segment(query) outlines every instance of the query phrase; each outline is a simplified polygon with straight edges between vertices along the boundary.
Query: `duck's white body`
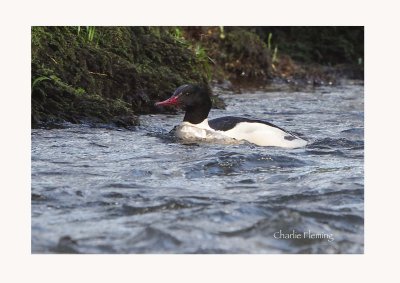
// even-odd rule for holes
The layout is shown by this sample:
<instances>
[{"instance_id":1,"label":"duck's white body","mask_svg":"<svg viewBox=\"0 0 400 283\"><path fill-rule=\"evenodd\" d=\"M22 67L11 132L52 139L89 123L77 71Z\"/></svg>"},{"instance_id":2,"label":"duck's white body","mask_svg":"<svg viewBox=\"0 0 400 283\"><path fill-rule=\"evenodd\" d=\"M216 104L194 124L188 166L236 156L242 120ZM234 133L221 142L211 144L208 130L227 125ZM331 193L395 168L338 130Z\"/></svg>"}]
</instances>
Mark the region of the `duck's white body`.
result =
<instances>
[{"instance_id":1,"label":"duck's white body","mask_svg":"<svg viewBox=\"0 0 400 283\"><path fill-rule=\"evenodd\" d=\"M207 118L204 121L198 124L193 124L189 122L182 122L180 126L176 130L176 135L180 138L186 140L197 140L227 143L239 143L245 141L261 146L273 146L287 148L295 148L307 146L307 141L304 140L292 134L290 134L276 127L261 123L249 122L239 122L231 129L225 131L212 129L209 125Z\"/></svg>"},{"instance_id":2,"label":"duck's white body","mask_svg":"<svg viewBox=\"0 0 400 283\"><path fill-rule=\"evenodd\" d=\"M182 85L176 89L174 93L169 99L155 104L157 106L164 106L175 105L184 107L186 111L182 124L176 128L175 133L179 138L190 141L199 140L209 142L234 143L238 143L246 141L261 146L273 146L287 148L295 148L307 146L308 142L266 121L251 119L240 117L229 116L208 120L208 115L210 111L212 104L208 87L203 85Z\"/></svg>"}]
</instances>

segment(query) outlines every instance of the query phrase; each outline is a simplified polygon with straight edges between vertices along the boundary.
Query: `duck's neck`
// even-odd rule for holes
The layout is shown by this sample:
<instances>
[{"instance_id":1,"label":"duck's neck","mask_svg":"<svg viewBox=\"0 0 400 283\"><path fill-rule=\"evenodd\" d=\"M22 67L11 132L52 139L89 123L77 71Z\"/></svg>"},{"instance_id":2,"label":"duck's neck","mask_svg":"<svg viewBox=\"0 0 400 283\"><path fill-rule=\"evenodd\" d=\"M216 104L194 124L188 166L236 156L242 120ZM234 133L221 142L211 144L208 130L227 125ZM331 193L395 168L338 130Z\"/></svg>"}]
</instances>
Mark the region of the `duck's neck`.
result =
<instances>
[{"instance_id":1,"label":"duck's neck","mask_svg":"<svg viewBox=\"0 0 400 283\"><path fill-rule=\"evenodd\" d=\"M183 120L184 122L188 122L194 124L198 124L202 122L207 118L211 108L211 103L209 104L205 104L200 106L194 107L188 107L186 108L186 112Z\"/></svg>"}]
</instances>

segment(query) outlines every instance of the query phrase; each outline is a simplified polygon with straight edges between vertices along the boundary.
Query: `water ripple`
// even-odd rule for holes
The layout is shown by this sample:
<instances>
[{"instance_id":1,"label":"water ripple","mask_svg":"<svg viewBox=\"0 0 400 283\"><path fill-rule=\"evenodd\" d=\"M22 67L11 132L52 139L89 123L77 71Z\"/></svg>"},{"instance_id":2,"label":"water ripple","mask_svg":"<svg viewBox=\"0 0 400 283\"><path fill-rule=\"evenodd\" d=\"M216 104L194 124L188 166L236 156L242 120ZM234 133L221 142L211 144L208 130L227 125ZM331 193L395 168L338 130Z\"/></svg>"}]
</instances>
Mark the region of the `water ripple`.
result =
<instances>
[{"instance_id":1,"label":"water ripple","mask_svg":"<svg viewBox=\"0 0 400 283\"><path fill-rule=\"evenodd\" d=\"M32 129L32 178L31 197L32 253L364 253L364 138L363 85L351 85L295 92L279 91L223 95L228 106L226 110L212 109L209 117L240 116L268 120L311 141L306 147L292 150L272 147L259 147L251 144L229 145L202 143L184 144L173 136L173 128L181 122L183 113L176 115L141 115L141 126L129 129L120 129L103 125L79 125L67 124L54 129ZM300 233L308 232L332 234L335 241L329 242L325 239L276 239L273 234L280 231L289 233L294 230Z\"/></svg>"}]
</instances>

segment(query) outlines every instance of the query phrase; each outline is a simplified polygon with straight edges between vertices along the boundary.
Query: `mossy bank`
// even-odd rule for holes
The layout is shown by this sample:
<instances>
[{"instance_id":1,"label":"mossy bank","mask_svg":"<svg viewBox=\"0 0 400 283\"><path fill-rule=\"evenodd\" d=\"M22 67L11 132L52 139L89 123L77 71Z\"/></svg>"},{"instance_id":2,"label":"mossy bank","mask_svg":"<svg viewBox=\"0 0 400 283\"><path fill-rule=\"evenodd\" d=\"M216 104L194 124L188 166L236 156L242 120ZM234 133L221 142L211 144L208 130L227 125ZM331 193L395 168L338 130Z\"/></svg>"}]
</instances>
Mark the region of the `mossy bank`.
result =
<instances>
[{"instance_id":1,"label":"mossy bank","mask_svg":"<svg viewBox=\"0 0 400 283\"><path fill-rule=\"evenodd\" d=\"M322 32L318 31L311 36L302 38L303 46L293 36L293 30L261 27L97 27L32 27L32 75L31 79L32 127L66 121L74 123L113 123L118 126L138 125L138 115L159 111L153 106L155 101L169 97L177 86L188 83L221 84L231 81L234 85L246 83L267 84L276 77L286 78L300 76L307 77L311 73L301 63L310 65L315 62L332 66L339 57L339 63L354 65L363 58L358 45L354 48L354 33L363 34L363 28L345 33L334 29L332 35L337 41L332 40L327 32L323 33L325 40L318 47L317 53L313 52L314 38L319 36ZM214 97L214 105L224 107L221 101ZM293 53L296 60L292 60L289 53ZM323 58L329 58L330 62L324 62ZM289 44L295 42L301 45Z\"/></svg>"}]
</instances>

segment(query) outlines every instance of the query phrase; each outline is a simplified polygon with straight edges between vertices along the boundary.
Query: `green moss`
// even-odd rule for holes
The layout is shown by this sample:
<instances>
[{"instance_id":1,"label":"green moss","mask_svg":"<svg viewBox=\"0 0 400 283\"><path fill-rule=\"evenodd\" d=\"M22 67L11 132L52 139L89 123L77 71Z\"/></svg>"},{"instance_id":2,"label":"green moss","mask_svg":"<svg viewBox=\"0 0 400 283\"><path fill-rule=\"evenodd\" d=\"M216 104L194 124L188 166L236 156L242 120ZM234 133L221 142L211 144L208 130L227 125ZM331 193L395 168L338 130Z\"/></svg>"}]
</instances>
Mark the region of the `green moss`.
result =
<instances>
[{"instance_id":1,"label":"green moss","mask_svg":"<svg viewBox=\"0 0 400 283\"><path fill-rule=\"evenodd\" d=\"M237 82L242 80L247 81L258 81L267 79L271 72L271 56L270 51L262 39L256 34L240 27L185 27L185 33L190 42L196 56L195 58L202 67L203 72L206 73L209 79L223 80L228 79Z\"/></svg>"},{"instance_id":2,"label":"green moss","mask_svg":"<svg viewBox=\"0 0 400 283\"><path fill-rule=\"evenodd\" d=\"M32 27L32 121L36 123L50 119L73 121L84 119L100 120L105 122L114 120L121 115L126 115L130 117L136 113L147 113L152 111L155 100L162 99L170 95L177 86L186 83L207 81L207 75L202 63L190 49L185 41L177 40L176 29L168 27L97 27L92 29L88 27Z\"/></svg>"},{"instance_id":3,"label":"green moss","mask_svg":"<svg viewBox=\"0 0 400 283\"><path fill-rule=\"evenodd\" d=\"M227 71L236 75L236 79L246 78L247 79L254 79L265 78L271 71L271 64L272 64L270 51L265 43L255 34L244 29L234 29L226 34L226 37L223 44L226 51L224 58L225 67Z\"/></svg>"},{"instance_id":4,"label":"green moss","mask_svg":"<svg viewBox=\"0 0 400 283\"><path fill-rule=\"evenodd\" d=\"M167 98L180 85L187 83L209 83L215 80L229 80L242 83L264 83L273 76L301 75L305 77L314 72L303 68L298 68L294 61L322 63L328 65L353 62L354 67L348 70L363 75L363 27L358 27L31 27L32 65L32 125L50 120L78 122L84 120L111 122L116 121L124 126L135 122L134 115L155 111L154 101ZM279 54L273 52L279 45ZM345 66L342 72L349 72Z\"/></svg>"}]
</instances>

